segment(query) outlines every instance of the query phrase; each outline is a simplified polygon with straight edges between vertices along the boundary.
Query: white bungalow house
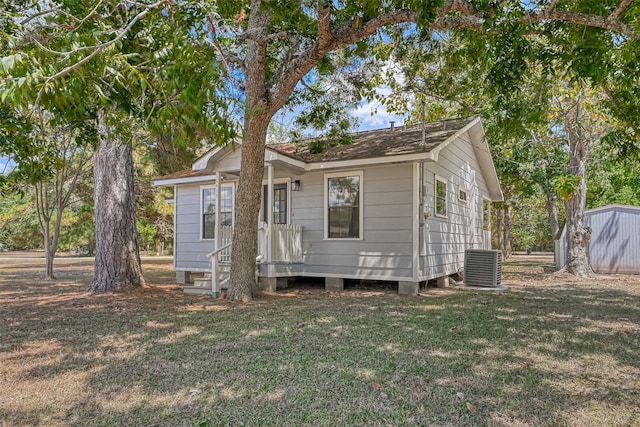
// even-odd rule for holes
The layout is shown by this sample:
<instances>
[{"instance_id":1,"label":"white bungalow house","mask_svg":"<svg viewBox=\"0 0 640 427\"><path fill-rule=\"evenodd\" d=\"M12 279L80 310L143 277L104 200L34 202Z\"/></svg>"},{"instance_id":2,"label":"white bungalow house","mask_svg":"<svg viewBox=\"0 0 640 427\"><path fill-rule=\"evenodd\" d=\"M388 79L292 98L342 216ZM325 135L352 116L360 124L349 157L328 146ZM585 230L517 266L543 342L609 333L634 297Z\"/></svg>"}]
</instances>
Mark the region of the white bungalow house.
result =
<instances>
[{"instance_id":1,"label":"white bungalow house","mask_svg":"<svg viewBox=\"0 0 640 427\"><path fill-rule=\"evenodd\" d=\"M463 268L465 250L472 248L486 249L491 247L490 220L490 201L502 201L502 193L480 118L453 120L353 133L351 144L333 146L329 140L307 140L296 144L288 143L268 145L265 154L262 210L257 221L259 248L257 270L262 288L273 289L295 276L325 278L326 289L343 290L344 279L359 279L397 281L399 294L417 294L421 282L454 274ZM234 202L240 168L240 145L212 149L194 162L191 169L170 174L155 181L156 186L174 186L174 265L178 283L189 283L194 273L214 271L213 278L200 281L202 288L187 288L217 293L225 284L224 265L230 261L232 227L234 223Z\"/></svg>"}]
</instances>

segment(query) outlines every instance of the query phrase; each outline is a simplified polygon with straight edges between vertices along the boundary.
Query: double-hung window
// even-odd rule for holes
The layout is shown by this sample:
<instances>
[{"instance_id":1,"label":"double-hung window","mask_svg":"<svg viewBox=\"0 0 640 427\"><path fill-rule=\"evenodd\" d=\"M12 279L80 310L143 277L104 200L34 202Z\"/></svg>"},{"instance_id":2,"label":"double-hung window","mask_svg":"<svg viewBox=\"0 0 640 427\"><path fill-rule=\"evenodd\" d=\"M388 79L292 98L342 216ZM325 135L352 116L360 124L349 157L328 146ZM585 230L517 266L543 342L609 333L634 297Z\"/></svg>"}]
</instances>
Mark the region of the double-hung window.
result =
<instances>
[{"instance_id":1,"label":"double-hung window","mask_svg":"<svg viewBox=\"0 0 640 427\"><path fill-rule=\"evenodd\" d=\"M201 229L202 235L202 239L215 239L216 209L217 191L215 186L202 187L202 225ZM219 220L220 226L231 226L233 223L233 185L221 185L220 210L220 216Z\"/></svg>"},{"instance_id":2,"label":"double-hung window","mask_svg":"<svg viewBox=\"0 0 640 427\"><path fill-rule=\"evenodd\" d=\"M325 237L329 239L362 239L362 228L363 214L362 205L363 183L363 175L362 171L353 172L325 174Z\"/></svg>"}]
</instances>

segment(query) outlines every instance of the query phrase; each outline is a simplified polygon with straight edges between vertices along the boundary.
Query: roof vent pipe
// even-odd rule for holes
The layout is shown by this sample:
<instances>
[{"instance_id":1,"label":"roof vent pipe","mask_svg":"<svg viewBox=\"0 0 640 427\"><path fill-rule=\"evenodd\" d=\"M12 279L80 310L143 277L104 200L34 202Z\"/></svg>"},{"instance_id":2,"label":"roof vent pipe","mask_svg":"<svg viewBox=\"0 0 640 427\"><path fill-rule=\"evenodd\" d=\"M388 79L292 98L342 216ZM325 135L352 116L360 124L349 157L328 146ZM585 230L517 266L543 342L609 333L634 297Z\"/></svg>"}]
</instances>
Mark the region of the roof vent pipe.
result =
<instances>
[{"instance_id":1,"label":"roof vent pipe","mask_svg":"<svg viewBox=\"0 0 640 427\"><path fill-rule=\"evenodd\" d=\"M390 125L390 131L393 132L395 127L395 121L391 120L393 121L389 121Z\"/></svg>"}]
</instances>

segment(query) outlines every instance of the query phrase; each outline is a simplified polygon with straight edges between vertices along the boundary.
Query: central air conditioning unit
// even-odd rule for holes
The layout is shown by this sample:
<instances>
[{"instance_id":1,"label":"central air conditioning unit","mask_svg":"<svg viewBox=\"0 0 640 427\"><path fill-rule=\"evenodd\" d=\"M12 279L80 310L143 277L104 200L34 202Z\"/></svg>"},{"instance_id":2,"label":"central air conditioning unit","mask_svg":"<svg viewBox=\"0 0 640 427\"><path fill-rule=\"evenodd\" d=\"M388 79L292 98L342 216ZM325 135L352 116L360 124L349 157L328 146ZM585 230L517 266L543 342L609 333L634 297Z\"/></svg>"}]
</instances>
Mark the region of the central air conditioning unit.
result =
<instances>
[{"instance_id":1,"label":"central air conditioning unit","mask_svg":"<svg viewBox=\"0 0 640 427\"><path fill-rule=\"evenodd\" d=\"M464 270L464 284L471 286L496 287L501 285L502 264L501 252L496 250L469 249L465 251Z\"/></svg>"}]
</instances>

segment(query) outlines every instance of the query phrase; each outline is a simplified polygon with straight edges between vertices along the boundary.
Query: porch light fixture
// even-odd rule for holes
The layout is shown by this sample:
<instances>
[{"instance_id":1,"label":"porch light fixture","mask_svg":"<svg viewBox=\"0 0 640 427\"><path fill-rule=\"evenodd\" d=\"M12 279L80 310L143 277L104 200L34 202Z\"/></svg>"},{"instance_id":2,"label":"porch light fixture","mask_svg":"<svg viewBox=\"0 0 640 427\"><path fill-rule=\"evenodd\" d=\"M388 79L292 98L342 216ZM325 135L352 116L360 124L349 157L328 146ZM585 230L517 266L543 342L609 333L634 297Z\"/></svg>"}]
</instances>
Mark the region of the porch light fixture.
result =
<instances>
[{"instance_id":1,"label":"porch light fixture","mask_svg":"<svg viewBox=\"0 0 640 427\"><path fill-rule=\"evenodd\" d=\"M294 180L291 185L291 190L294 191L298 191L300 190L301 184L300 180Z\"/></svg>"}]
</instances>

